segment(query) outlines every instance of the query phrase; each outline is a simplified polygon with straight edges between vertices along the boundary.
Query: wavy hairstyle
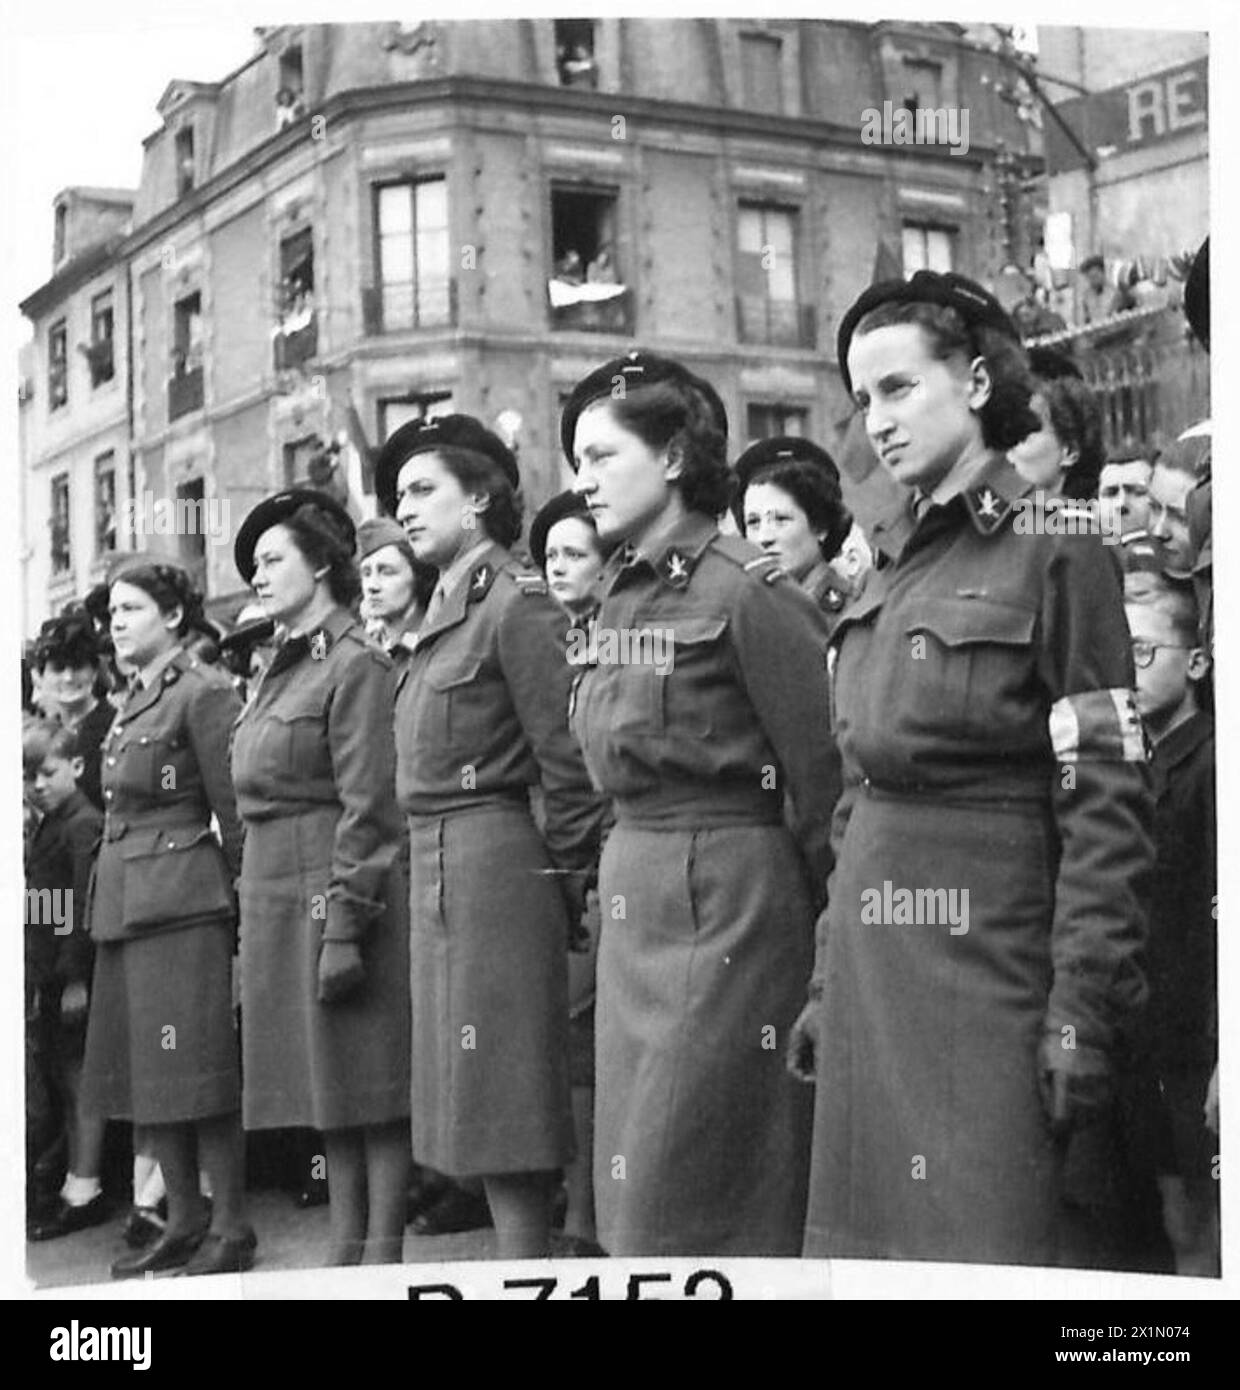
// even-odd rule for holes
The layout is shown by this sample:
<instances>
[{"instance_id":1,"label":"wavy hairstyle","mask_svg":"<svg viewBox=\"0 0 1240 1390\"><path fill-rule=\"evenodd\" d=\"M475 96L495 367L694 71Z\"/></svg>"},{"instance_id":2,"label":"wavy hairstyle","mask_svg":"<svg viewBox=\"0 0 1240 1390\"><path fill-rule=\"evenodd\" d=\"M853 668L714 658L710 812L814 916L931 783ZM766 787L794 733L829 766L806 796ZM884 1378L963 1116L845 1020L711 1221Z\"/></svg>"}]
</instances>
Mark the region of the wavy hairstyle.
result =
<instances>
[{"instance_id":1,"label":"wavy hairstyle","mask_svg":"<svg viewBox=\"0 0 1240 1390\"><path fill-rule=\"evenodd\" d=\"M673 482L687 508L716 518L730 507L735 491L736 479L727 462L727 439L716 426L714 411L705 396L689 382L671 379L629 388L623 397L605 397L585 408L590 409L601 403L610 409L617 422L653 450L667 449L670 457L679 456L682 472Z\"/></svg>"},{"instance_id":2,"label":"wavy hairstyle","mask_svg":"<svg viewBox=\"0 0 1240 1390\"><path fill-rule=\"evenodd\" d=\"M306 502L279 523L286 528L295 546L313 570L328 567L327 585L332 599L343 607L352 608L361 596L361 581L354 559L354 544L344 535L332 514L311 502Z\"/></svg>"},{"instance_id":3,"label":"wavy hairstyle","mask_svg":"<svg viewBox=\"0 0 1240 1390\"><path fill-rule=\"evenodd\" d=\"M1037 389L1023 348L1011 338L993 328L970 326L956 309L931 303L890 301L880 304L864 316L857 325L853 337L887 326L913 323L924 329L934 358L944 361L958 354L968 363L981 356L991 379L991 395L977 412L985 445L992 450L1007 450L1041 427L1041 422L1029 402Z\"/></svg>"}]
</instances>

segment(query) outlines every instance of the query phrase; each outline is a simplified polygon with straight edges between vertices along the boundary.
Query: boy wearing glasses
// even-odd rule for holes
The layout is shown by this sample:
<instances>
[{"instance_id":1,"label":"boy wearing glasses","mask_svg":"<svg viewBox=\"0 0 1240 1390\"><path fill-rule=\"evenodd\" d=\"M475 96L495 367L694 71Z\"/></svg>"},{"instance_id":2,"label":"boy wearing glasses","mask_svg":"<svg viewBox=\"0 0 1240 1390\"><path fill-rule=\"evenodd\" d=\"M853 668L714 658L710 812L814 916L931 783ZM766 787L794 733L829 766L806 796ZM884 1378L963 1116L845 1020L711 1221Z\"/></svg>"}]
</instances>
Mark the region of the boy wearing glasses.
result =
<instances>
[{"instance_id":1,"label":"boy wearing glasses","mask_svg":"<svg viewBox=\"0 0 1240 1390\"><path fill-rule=\"evenodd\" d=\"M1219 1269L1217 1141L1216 829L1213 719L1201 704L1201 687L1211 663L1199 641L1197 608L1192 587L1156 571L1128 573L1124 591L1136 670L1137 706L1151 741L1157 803L1155 833L1158 855L1150 895L1147 958L1150 998L1140 1049L1150 1085L1147 1112L1134 1121L1143 1131L1133 1140L1153 1145L1166 1232L1175 1253L1176 1273L1218 1277Z\"/></svg>"}]
</instances>

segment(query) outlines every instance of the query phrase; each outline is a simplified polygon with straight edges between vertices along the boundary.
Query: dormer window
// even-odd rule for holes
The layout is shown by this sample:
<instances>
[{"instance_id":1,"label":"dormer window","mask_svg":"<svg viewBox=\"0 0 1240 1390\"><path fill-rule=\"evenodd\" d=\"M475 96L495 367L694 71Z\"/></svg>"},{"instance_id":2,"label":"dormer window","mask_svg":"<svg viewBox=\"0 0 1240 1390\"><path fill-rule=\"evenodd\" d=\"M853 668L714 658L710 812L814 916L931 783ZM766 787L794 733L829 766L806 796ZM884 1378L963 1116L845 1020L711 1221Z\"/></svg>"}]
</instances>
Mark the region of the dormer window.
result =
<instances>
[{"instance_id":1,"label":"dormer window","mask_svg":"<svg viewBox=\"0 0 1240 1390\"><path fill-rule=\"evenodd\" d=\"M904 93L902 106L912 113L920 109L935 110L941 108L942 64L928 59L905 57L903 61Z\"/></svg>"},{"instance_id":2,"label":"dormer window","mask_svg":"<svg viewBox=\"0 0 1240 1390\"><path fill-rule=\"evenodd\" d=\"M595 55L595 23L590 20L556 20L554 24L557 69L561 85L587 87L595 90L598 85L598 71Z\"/></svg>"},{"instance_id":3,"label":"dormer window","mask_svg":"<svg viewBox=\"0 0 1240 1390\"><path fill-rule=\"evenodd\" d=\"M53 262L58 265L65 256L66 246L67 210L64 204L59 204L55 207L54 218L54 241Z\"/></svg>"},{"instance_id":4,"label":"dormer window","mask_svg":"<svg viewBox=\"0 0 1240 1390\"><path fill-rule=\"evenodd\" d=\"M194 130L192 125L186 123L175 134L175 160L178 197L183 196L195 187L195 153Z\"/></svg>"},{"instance_id":5,"label":"dormer window","mask_svg":"<svg viewBox=\"0 0 1240 1390\"><path fill-rule=\"evenodd\" d=\"M304 95L304 81L302 51L300 45L292 45L279 56L279 84L276 96L277 128L281 129L297 121L306 114Z\"/></svg>"}]
</instances>

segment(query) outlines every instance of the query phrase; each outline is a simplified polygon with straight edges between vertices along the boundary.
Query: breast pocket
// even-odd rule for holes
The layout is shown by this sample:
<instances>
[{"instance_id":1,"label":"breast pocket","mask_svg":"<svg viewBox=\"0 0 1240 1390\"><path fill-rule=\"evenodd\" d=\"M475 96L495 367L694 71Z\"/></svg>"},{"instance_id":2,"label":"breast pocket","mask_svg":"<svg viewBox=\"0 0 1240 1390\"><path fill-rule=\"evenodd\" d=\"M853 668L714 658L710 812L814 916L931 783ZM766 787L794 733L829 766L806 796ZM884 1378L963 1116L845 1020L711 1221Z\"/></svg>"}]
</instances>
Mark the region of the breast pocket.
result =
<instances>
[{"instance_id":1,"label":"breast pocket","mask_svg":"<svg viewBox=\"0 0 1240 1390\"><path fill-rule=\"evenodd\" d=\"M149 733L134 734L124 740L114 753L106 755L117 759L116 785L131 797L146 799L161 792L177 790L179 774L186 760L188 743L184 736L156 730Z\"/></svg>"},{"instance_id":2,"label":"breast pocket","mask_svg":"<svg viewBox=\"0 0 1240 1390\"><path fill-rule=\"evenodd\" d=\"M925 611L905 625L911 656L909 698L917 707L911 711L916 721L944 724L981 737L993 736L1002 725L1002 711L1009 695L1016 695L1030 678L1035 614L1031 609L980 598L927 598Z\"/></svg>"},{"instance_id":3,"label":"breast pocket","mask_svg":"<svg viewBox=\"0 0 1240 1390\"><path fill-rule=\"evenodd\" d=\"M727 618L717 615L678 619L655 631L662 636L662 643L654 647L655 660L649 670L655 694L656 724L661 732L700 738L724 733L745 718L745 704L726 656Z\"/></svg>"},{"instance_id":4,"label":"breast pocket","mask_svg":"<svg viewBox=\"0 0 1240 1390\"><path fill-rule=\"evenodd\" d=\"M495 702L494 679L488 672L485 653L474 652L457 655L452 661L433 662L426 672L421 727L423 735L438 744L459 747L474 747L486 736Z\"/></svg>"},{"instance_id":5,"label":"breast pocket","mask_svg":"<svg viewBox=\"0 0 1240 1390\"><path fill-rule=\"evenodd\" d=\"M268 722L262 733L264 760L272 773L284 779L289 776L308 777L330 773L330 757L327 741L330 691L320 689L299 693L295 700L282 701L268 712Z\"/></svg>"}]
</instances>

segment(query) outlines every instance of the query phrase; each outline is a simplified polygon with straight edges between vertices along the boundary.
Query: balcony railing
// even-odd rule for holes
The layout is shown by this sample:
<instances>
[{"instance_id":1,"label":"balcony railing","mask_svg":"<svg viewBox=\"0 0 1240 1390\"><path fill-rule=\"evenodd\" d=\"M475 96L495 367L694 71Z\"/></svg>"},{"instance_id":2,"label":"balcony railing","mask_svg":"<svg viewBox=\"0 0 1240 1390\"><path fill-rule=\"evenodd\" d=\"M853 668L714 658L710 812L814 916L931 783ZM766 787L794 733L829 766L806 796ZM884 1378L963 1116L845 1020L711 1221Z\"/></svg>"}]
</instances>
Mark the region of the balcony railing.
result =
<instances>
[{"instance_id":1,"label":"balcony railing","mask_svg":"<svg viewBox=\"0 0 1240 1390\"><path fill-rule=\"evenodd\" d=\"M1027 340L1025 345L1051 346L1072 356L1102 407L1104 433L1107 450L1129 448L1158 449L1175 439L1183 429L1210 414L1209 358L1188 332L1182 310L1171 306L1124 311L1089 325Z\"/></svg>"},{"instance_id":2,"label":"balcony railing","mask_svg":"<svg viewBox=\"0 0 1240 1390\"><path fill-rule=\"evenodd\" d=\"M364 330L367 336L378 334L456 325L457 305L456 280L449 278L423 278L413 282L388 282L362 289L362 301Z\"/></svg>"},{"instance_id":3,"label":"balcony railing","mask_svg":"<svg viewBox=\"0 0 1240 1390\"><path fill-rule=\"evenodd\" d=\"M738 336L741 342L801 348L815 348L817 343L815 306L794 301L773 300L762 296L737 296L737 311Z\"/></svg>"},{"instance_id":4,"label":"balcony railing","mask_svg":"<svg viewBox=\"0 0 1240 1390\"><path fill-rule=\"evenodd\" d=\"M607 298L583 298L573 302L561 302L566 296L566 289L555 290L562 282L550 281L549 286L550 320L552 329L558 331L578 331L619 334L632 337L633 329L632 295L628 287L619 285L583 285L576 288L582 291L606 292Z\"/></svg>"},{"instance_id":5,"label":"balcony railing","mask_svg":"<svg viewBox=\"0 0 1240 1390\"><path fill-rule=\"evenodd\" d=\"M308 323L294 330L277 332L274 341L274 364L277 371L295 369L314 357L317 351L317 319L312 312Z\"/></svg>"},{"instance_id":6,"label":"balcony railing","mask_svg":"<svg viewBox=\"0 0 1240 1390\"><path fill-rule=\"evenodd\" d=\"M200 366L191 370L175 374L168 379L168 414L170 420L174 420L192 411L202 409L204 398L204 371Z\"/></svg>"}]
</instances>

